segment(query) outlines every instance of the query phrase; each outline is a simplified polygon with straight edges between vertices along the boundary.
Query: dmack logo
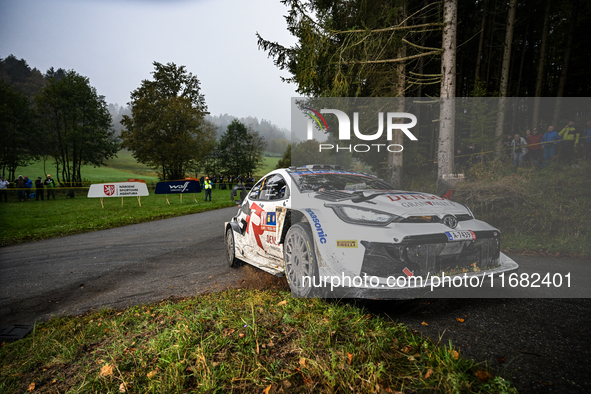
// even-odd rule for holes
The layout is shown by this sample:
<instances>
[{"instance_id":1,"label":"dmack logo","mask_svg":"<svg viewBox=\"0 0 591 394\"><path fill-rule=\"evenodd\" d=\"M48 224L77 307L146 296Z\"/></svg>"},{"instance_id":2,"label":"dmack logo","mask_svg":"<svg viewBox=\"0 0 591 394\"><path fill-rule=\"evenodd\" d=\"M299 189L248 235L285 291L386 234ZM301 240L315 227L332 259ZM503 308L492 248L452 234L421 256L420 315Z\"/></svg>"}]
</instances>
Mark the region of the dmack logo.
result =
<instances>
[{"instance_id":1,"label":"dmack logo","mask_svg":"<svg viewBox=\"0 0 591 394\"><path fill-rule=\"evenodd\" d=\"M321 109L319 112L310 108L305 108L314 114L308 114L310 118L307 125L307 140L313 139L313 119L322 130L323 126L328 132L328 127L324 118L321 114L333 114L337 116L339 127L339 140L351 140L351 124L349 116L344 111L333 109ZM385 115L387 120L386 125L387 140L392 140L392 131L399 128L409 138L414 141L419 140L408 130L417 124L417 119L415 115L409 113L399 112L389 112ZM373 134L362 134L359 130L359 112L353 112L353 131L356 137L365 141L371 141L379 139L382 136L384 127L384 112L378 112L378 130ZM393 123L395 119L402 119L407 118L412 121L409 123Z\"/></svg>"}]
</instances>

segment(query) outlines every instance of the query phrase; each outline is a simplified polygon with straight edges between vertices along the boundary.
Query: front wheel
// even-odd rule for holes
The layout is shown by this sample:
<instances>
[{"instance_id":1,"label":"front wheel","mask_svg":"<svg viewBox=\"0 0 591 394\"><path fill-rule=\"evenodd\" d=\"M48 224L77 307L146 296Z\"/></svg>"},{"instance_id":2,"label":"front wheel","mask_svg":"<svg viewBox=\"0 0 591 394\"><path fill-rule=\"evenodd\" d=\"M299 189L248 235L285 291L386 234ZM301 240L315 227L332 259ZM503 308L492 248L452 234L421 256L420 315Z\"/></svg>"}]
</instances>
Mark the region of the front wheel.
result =
<instances>
[{"instance_id":1,"label":"front wheel","mask_svg":"<svg viewBox=\"0 0 591 394\"><path fill-rule=\"evenodd\" d=\"M226 236L227 256L228 262L230 267L236 267L240 264L236 258L235 251L235 246L233 230L230 226L226 231Z\"/></svg>"},{"instance_id":2,"label":"front wheel","mask_svg":"<svg viewBox=\"0 0 591 394\"><path fill-rule=\"evenodd\" d=\"M312 297L318 293L314 287L314 283L318 284L318 269L314 247L314 242L313 237L308 228L301 224L294 224L288 231L284 243L285 273L293 295L297 297Z\"/></svg>"}]
</instances>

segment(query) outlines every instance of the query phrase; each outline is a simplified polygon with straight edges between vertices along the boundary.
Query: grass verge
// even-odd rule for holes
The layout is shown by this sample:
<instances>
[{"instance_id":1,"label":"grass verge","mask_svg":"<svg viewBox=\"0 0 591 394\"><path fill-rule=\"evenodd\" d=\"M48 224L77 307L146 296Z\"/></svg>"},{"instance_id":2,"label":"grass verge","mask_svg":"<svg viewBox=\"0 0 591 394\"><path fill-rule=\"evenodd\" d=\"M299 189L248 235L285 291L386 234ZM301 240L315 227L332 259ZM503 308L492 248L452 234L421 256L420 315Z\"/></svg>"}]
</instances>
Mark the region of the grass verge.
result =
<instances>
[{"instance_id":1,"label":"grass verge","mask_svg":"<svg viewBox=\"0 0 591 394\"><path fill-rule=\"evenodd\" d=\"M531 167L514 169L510 163L498 161L477 164L466 170L466 180L458 183L454 189L451 199L468 205L477 218L497 227L502 233L502 246L503 251L579 257L591 256L591 231L589 227L591 220L591 163L579 161L575 167L555 163L541 170ZM419 190L435 193L435 177L414 177L407 186L411 190Z\"/></svg>"},{"instance_id":2,"label":"grass verge","mask_svg":"<svg viewBox=\"0 0 591 394\"><path fill-rule=\"evenodd\" d=\"M0 229L0 246L7 246L20 243L93 231L201 212L222 208L236 206L230 199L230 191L214 189L212 193L212 202L203 202L204 194L196 194L197 203L193 199L193 195L185 195L181 203L180 196L169 195L170 206L166 202L165 195L152 195L141 198L141 208L136 198L132 197L124 198L122 207L120 198L105 198L103 209L98 198L88 198L81 196L70 199L65 196L67 189L56 191L56 200L16 202L16 197L11 196L13 202L2 203L2 219L3 223Z\"/></svg>"},{"instance_id":3,"label":"grass verge","mask_svg":"<svg viewBox=\"0 0 591 394\"><path fill-rule=\"evenodd\" d=\"M474 212L477 218L487 222L500 229L502 233L502 248L507 251L521 252L525 251L546 254L572 256L591 256L591 233L589 226L591 219L591 163L580 162L576 167L554 164L542 170L531 168L520 168L516 171L506 167L504 163L490 163L474 166L468 173L470 181L459 185L451 199L466 203Z\"/></svg>"},{"instance_id":4,"label":"grass verge","mask_svg":"<svg viewBox=\"0 0 591 394\"><path fill-rule=\"evenodd\" d=\"M129 392L266 393L357 392L361 393L430 392L516 392L508 382L479 365L462 357L451 344L440 346L401 325L381 317L371 316L365 311L349 304L312 299L293 299L287 291L245 289L222 292L178 301L165 300L160 303L121 310L104 310L77 317L56 318L41 324L25 339L0 347L0 392L23 392L30 388L35 392L97 392L106 393Z\"/></svg>"}]
</instances>

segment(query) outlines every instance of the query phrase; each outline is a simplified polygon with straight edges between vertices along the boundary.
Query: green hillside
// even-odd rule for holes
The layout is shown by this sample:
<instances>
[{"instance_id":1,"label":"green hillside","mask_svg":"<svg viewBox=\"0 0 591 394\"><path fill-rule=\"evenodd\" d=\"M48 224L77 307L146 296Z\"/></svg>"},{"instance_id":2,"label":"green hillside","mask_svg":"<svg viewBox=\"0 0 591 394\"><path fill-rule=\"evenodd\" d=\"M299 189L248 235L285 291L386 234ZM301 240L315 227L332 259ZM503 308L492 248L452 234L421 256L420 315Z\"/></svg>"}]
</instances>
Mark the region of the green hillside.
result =
<instances>
[{"instance_id":1,"label":"green hillside","mask_svg":"<svg viewBox=\"0 0 591 394\"><path fill-rule=\"evenodd\" d=\"M122 150L117 153L117 157L107 161L105 166L100 167L88 166L82 166L81 171L83 180L93 183L98 183L124 181L130 178L135 178L145 180L148 182L157 182L158 180L156 172L150 168L137 162L130 152L126 150ZM30 179L34 180L40 175L44 180L46 174L50 174L56 179L55 167L50 159L44 163L43 161L38 161L28 166L17 168L16 175L28 175ZM257 171L256 175L257 179L274 169L279 159L276 157L264 157L263 166Z\"/></svg>"}]
</instances>

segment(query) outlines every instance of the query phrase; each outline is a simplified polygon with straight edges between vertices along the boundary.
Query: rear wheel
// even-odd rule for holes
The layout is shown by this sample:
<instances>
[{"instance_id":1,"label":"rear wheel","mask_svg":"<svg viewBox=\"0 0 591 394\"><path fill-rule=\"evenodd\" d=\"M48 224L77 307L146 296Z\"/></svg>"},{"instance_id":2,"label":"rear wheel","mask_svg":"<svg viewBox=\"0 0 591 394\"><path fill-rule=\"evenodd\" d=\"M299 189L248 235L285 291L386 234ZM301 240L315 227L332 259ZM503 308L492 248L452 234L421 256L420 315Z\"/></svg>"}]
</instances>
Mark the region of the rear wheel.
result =
<instances>
[{"instance_id":1,"label":"rear wheel","mask_svg":"<svg viewBox=\"0 0 591 394\"><path fill-rule=\"evenodd\" d=\"M235 251L235 246L233 230L230 226L226 231L226 236L227 256L228 262L230 267L236 267L240 264L236 258Z\"/></svg>"},{"instance_id":2,"label":"rear wheel","mask_svg":"<svg viewBox=\"0 0 591 394\"><path fill-rule=\"evenodd\" d=\"M307 227L302 224L294 224L288 231L284 243L285 273L293 295L300 297L311 297L318 293L312 284L317 282L318 271L314 249L314 241L312 235Z\"/></svg>"}]
</instances>

